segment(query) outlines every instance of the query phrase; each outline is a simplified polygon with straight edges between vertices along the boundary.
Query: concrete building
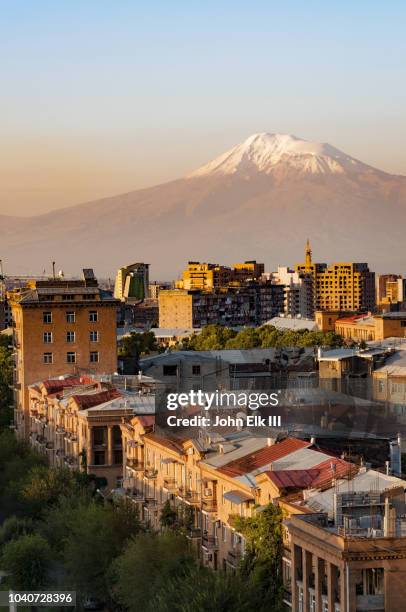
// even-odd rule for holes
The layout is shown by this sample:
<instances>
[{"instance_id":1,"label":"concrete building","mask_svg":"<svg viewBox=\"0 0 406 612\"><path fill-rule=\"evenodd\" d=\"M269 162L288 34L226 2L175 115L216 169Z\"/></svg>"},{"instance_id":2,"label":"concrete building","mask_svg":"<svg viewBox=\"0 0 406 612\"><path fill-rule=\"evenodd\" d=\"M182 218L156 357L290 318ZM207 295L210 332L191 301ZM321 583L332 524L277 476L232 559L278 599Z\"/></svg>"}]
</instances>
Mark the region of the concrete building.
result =
<instances>
[{"instance_id":1,"label":"concrete building","mask_svg":"<svg viewBox=\"0 0 406 612\"><path fill-rule=\"evenodd\" d=\"M77 375L91 373L112 373L116 371L117 365L116 330L116 314L117 302L99 288L92 270L84 270L83 280L51 279L39 281L29 281L27 286L8 293L12 309L14 332L14 354L15 424L19 435L28 437L29 431L28 411L29 407L28 387L36 381L67 374Z\"/></svg>"},{"instance_id":2,"label":"concrete building","mask_svg":"<svg viewBox=\"0 0 406 612\"><path fill-rule=\"evenodd\" d=\"M312 258L312 252L308 240L305 251L305 261L295 265L295 271L302 274L310 275L313 281L314 310L352 311L359 312L373 311L375 307L375 274L369 270L367 263L360 263L344 262L334 263L329 266L324 263L313 263Z\"/></svg>"},{"instance_id":3,"label":"concrete building","mask_svg":"<svg viewBox=\"0 0 406 612\"><path fill-rule=\"evenodd\" d=\"M122 301L131 300L143 300L149 297L149 264L141 263L134 263L120 268L117 272L114 291L114 297Z\"/></svg>"},{"instance_id":4,"label":"concrete building","mask_svg":"<svg viewBox=\"0 0 406 612\"><path fill-rule=\"evenodd\" d=\"M311 319L314 315L314 306L313 285L312 276L309 274L297 272L287 267L283 267L279 266L277 272L271 273L272 280L277 284L284 286L284 306L283 313L287 316L294 318L299 316L305 318Z\"/></svg>"},{"instance_id":5,"label":"concrete building","mask_svg":"<svg viewBox=\"0 0 406 612\"><path fill-rule=\"evenodd\" d=\"M233 327L244 326L259 326L283 310L284 291L282 286L270 282L258 283L254 282L238 287L229 287L208 292L180 289L169 291L161 291L159 295L159 327L167 328L171 327L200 328L210 324L220 324Z\"/></svg>"}]
</instances>

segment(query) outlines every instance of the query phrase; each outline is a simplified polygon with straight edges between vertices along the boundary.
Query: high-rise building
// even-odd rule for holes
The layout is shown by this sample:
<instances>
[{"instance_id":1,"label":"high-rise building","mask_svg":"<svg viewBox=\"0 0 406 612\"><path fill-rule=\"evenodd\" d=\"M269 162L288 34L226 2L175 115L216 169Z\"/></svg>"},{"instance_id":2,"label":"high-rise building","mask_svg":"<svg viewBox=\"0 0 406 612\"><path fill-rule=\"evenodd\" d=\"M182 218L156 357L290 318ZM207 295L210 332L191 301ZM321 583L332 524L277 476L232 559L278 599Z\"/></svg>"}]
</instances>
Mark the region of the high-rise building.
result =
<instances>
[{"instance_id":1,"label":"high-rise building","mask_svg":"<svg viewBox=\"0 0 406 612\"><path fill-rule=\"evenodd\" d=\"M394 274L378 275L376 286L377 292L377 304L381 311L390 310L403 310L406 305L406 279L402 278L402 276Z\"/></svg>"},{"instance_id":2,"label":"high-rise building","mask_svg":"<svg viewBox=\"0 0 406 612\"><path fill-rule=\"evenodd\" d=\"M308 240L305 251L305 262L294 265L296 272L310 275L313 281L314 310L351 311L365 312L375 310L375 274L369 270L367 263L340 262L329 265L322 263L313 263L312 258L312 252Z\"/></svg>"},{"instance_id":3,"label":"high-rise building","mask_svg":"<svg viewBox=\"0 0 406 612\"><path fill-rule=\"evenodd\" d=\"M149 297L149 264L141 263L135 263L121 268L117 272L114 291L114 297L122 301L125 301L129 299L143 300Z\"/></svg>"},{"instance_id":4,"label":"high-rise building","mask_svg":"<svg viewBox=\"0 0 406 612\"><path fill-rule=\"evenodd\" d=\"M231 287L204 292L205 291L177 289L159 292L159 328L198 328L211 324L219 324L231 326L259 326L283 311L284 289L282 285L277 285L269 282L261 283L248 283L239 287Z\"/></svg>"},{"instance_id":5,"label":"high-rise building","mask_svg":"<svg viewBox=\"0 0 406 612\"><path fill-rule=\"evenodd\" d=\"M277 272L271 274L271 278L275 283L284 287L284 306L283 313L289 317L301 317L309 319L314 316L314 308L313 287L312 276L309 274L295 271L287 267L283 267L279 266Z\"/></svg>"},{"instance_id":6,"label":"high-rise building","mask_svg":"<svg viewBox=\"0 0 406 612\"><path fill-rule=\"evenodd\" d=\"M12 310L14 331L13 336L15 355L14 385L15 393L15 424L20 435L28 435L29 420L27 416L29 407L28 388L33 382L68 374L79 376L85 373L115 373L117 366L116 331L116 313L118 302L100 289L92 270L84 270L83 280L54 279L29 281L25 287L17 289L9 293L9 297Z\"/></svg>"}]
</instances>

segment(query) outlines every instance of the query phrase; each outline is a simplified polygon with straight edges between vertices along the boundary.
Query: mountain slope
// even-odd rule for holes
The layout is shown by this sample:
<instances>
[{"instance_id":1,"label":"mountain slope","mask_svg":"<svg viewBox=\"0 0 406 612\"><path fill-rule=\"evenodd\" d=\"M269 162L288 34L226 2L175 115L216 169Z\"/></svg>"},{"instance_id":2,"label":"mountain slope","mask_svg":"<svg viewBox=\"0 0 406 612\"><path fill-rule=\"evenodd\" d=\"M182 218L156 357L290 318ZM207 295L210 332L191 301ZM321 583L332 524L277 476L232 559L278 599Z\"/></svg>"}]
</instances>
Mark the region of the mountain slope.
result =
<instances>
[{"instance_id":1,"label":"mountain slope","mask_svg":"<svg viewBox=\"0 0 406 612\"><path fill-rule=\"evenodd\" d=\"M56 211L36 217L21 219L6 217L0 218L0 254L8 272L27 273L41 272L54 258L66 274L76 272L82 267L93 266L99 276L113 273L119 265L139 260L151 263L151 277L161 279L174 279L189 258L230 263L244 259L263 260L268 269L279 264L292 265L302 258L304 241L310 237L316 260L346 260L367 261L378 271L406 272L403 242L403 228L406 221L406 178L379 171L326 144L311 143L286 135L257 134L185 178L157 186Z\"/></svg>"}]
</instances>

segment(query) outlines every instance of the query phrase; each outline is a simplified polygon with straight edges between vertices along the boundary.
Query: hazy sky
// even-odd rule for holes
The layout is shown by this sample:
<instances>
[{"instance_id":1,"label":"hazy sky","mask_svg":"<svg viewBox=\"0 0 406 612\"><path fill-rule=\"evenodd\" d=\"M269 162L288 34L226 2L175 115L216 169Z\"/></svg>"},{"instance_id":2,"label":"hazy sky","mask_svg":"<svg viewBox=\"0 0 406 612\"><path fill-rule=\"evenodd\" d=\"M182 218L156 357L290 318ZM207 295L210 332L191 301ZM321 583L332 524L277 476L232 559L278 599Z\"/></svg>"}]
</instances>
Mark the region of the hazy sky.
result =
<instances>
[{"instance_id":1,"label":"hazy sky","mask_svg":"<svg viewBox=\"0 0 406 612\"><path fill-rule=\"evenodd\" d=\"M81 1L2 0L0 30L1 85L0 108L1 149L0 158L0 214L33 214L178 178L257 131L286 132L310 139L326 141L367 163L395 173L406 174L406 18L406 4L402 1L347 0L325 2L305 1L171 0L159 1L91 0Z\"/></svg>"}]
</instances>

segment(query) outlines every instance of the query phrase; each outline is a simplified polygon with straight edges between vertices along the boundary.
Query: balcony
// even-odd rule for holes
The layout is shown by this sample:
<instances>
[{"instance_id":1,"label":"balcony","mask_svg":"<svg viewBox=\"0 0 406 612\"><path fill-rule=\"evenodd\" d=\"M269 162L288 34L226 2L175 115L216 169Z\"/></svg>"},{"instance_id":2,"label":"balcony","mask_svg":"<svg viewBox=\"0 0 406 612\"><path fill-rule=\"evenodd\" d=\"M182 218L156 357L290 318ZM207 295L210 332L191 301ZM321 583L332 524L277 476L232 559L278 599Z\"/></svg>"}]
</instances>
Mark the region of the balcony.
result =
<instances>
[{"instance_id":1,"label":"balcony","mask_svg":"<svg viewBox=\"0 0 406 612\"><path fill-rule=\"evenodd\" d=\"M144 471L144 477L147 479L156 479L157 477L158 472L157 469L149 467L147 467Z\"/></svg>"},{"instance_id":2,"label":"balcony","mask_svg":"<svg viewBox=\"0 0 406 612\"><path fill-rule=\"evenodd\" d=\"M384 612L385 608L384 594L377 594L375 595L358 595L356 598L356 610L368 611L375 612Z\"/></svg>"},{"instance_id":3,"label":"balcony","mask_svg":"<svg viewBox=\"0 0 406 612\"><path fill-rule=\"evenodd\" d=\"M61 435L65 435L66 431L64 427L60 426L57 426L55 432L56 430L56 434Z\"/></svg>"},{"instance_id":4,"label":"balcony","mask_svg":"<svg viewBox=\"0 0 406 612\"><path fill-rule=\"evenodd\" d=\"M216 498L212 497L204 497L202 500L202 510L206 512L215 512L217 509L217 502Z\"/></svg>"},{"instance_id":5,"label":"balcony","mask_svg":"<svg viewBox=\"0 0 406 612\"><path fill-rule=\"evenodd\" d=\"M239 563L242 558L242 553L241 549L238 547L227 552L227 563L233 567L233 568L237 568L237 567Z\"/></svg>"},{"instance_id":6,"label":"balcony","mask_svg":"<svg viewBox=\"0 0 406 612\"><path fill-rule=\"evenodd\" d=\"M186 535L187 538L193 540L198 539L202 537L202 532L201 528L196 527L192 527L194 528L189 529Z\"/></svg>"},{"instance_id":7,"label":"balcony","mask_svg":"<svg viewBox=\"0 0 406 612\"><path fill-rule=\"evenodd\" d=\"M218 538L214 536L210 535L207 535L207 533L203 533L202 540L202 547L209 551L213 551L218 550Z\"/></svg>"},{"instance_id":8,"label":"balcony","mask_svg":"<svg viewBox=\"0 0 406 612\"><path fill-rule=\"evenodd\" d=\"M177 486L176 479L173 477L167 477L165 478L164 479L163 486L164 490L169 491L167 492L173 493L177 491Z\"/></svg>"},{"instance_id":9,"label":"balcony","mask_svg":"<svg viewBox=\"0 0 406 612\"><path fill-rule=\"evenodd\" d=\"M132 458L133 459L127 459L126 463L126 467L132 470L137 471L143 471L144 469L144 463L136 459Z\"/></svg>"},{"instance_id":10,"label":"balcony","mask_svg":"<svg viewBox=\"0 0 406 612\"><path fill-rule=\"evenodd\" d=\"M180 487L177 493L180 498L186 503L190 505L199 505L201 500L198 492L187 489L183 487Z\"/></svg>"}]
</instances>

